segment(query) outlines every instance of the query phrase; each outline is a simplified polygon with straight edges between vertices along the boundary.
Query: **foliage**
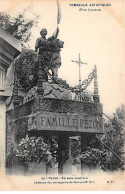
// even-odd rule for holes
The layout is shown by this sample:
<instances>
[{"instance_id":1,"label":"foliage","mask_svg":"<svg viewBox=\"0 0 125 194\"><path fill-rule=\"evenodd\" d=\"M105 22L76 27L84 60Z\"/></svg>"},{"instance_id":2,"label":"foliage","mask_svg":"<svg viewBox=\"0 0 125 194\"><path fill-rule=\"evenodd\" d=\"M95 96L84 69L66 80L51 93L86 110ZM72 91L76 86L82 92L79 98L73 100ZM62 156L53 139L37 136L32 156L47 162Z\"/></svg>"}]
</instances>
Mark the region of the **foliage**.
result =
<instances>
[{"instance_id":1,"label":"foliage","mask_svg":"<svg viewBox=\"0 0 125 194\"><path fill-rule=\"evenodd\" d=\"M100 142L99 138L95 135L90 135L92 136L88 135L88 136L86 135L84 140L82 141L85 141L81 143L83 144L82 147L82 152L81 150L81 146L79 142L80 141L75 140L72 144L71 148L72 158L73 156L73 161L74 165L76 163L81 163L89 167L94 167L99 164L101 165L105 160L105 157L106 155Z\"/></svg>"},{"instance_id":2,"label":"foliage","mask_svg":"<svg viewBox=\"0 0 125 194\"><path fill-rule=\"evenodd\" d=\"M110 122L105 123L104 127L105 131L105 134L102 140L102 142L108 146L113 152L107 150L107 155L106 160L103 165L103 169L106 170L119 170L124 168L124 163L121 161L124 161L124 150L123 152L124 144L124 126L122 122L115 116L114 118L110 120ZM118 157L115 156L116 153ZM121 159L121 160L119 159L120 157ZM115 154L112 153L114 152Z\"/></svg>"},{"instance_id":3,"label":"foliage","mask_svg":"<svg viewBox=\"0 0 125 194\"><path fill-rule=\"evenodd\" d=\"M21 41L23 47L25 47L25 43L26 43L30 40L31 34L32 36L31 30L33 26L37 26L38 21L39 17L39 16L35 14L31 8L32 7L27 7L29 8L26 8L23 12L18 14L16 17L12 17L8 14L3 12L0 12L0 26L4 29L6 30L15 37ZM27 12L30 12L30 15L32 12L32 17L29 19L27 19Z\"/></svg>"},{"instance_id":4,"label":"foliage","mask_svg":"<svg viewBox=\"0 0 125 194\"><path fill-rule=\"evenodd\" d=\"M51 144L51 151L52 155L55 159L55 163L57 166L58 162L58 143L56 139L52 139Z\"/></svg>"},{"instance_id":5,"label":"foliage","mask_svg":"<svg viewBox=\"0 0 125 194\"><path fill-rule=\"evenodd\" d=\"M82 152L81 159L82 162L88 166L92 167L96 166L96 165L101 163L101 160L103 151L101 151L101 150L88 147L86 151Z\"/></svg>"},{"instance_id":6,"label":"foliage","mask_svg":"<svg viewBox=\"0 0 125 194\"><path fill-rule=\"evenodd\" d=\"M124 104L120 104L122 105L116 109L116 113L119 119L121 119L124 123L125 125L125 105Z\"/></svg>"},{"instance_id":7,"label":"foliage","mask_svg":"<svg viewBox=\"0 0 125 194\"><path fill-rule=\"evenodd\" d=\"M35 52L24 49L23 49L22 53L14 60L16 75L17 73L18 83L19 84L18 87L24 92L28 92L29 90L35 86L36 86L36 84L38 80L38 69L37 56Z\"/></svg>"}]
</instances>

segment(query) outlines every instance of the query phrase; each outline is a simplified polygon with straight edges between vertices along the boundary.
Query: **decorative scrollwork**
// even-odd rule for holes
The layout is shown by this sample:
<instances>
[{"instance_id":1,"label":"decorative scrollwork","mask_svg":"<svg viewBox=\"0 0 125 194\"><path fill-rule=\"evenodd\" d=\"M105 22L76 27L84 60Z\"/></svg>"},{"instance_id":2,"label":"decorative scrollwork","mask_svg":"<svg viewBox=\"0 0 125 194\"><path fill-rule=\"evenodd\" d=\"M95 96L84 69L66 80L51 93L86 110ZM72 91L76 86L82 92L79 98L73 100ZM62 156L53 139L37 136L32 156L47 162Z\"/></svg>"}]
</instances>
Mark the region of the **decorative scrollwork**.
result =
<instances>
[{"instance_id":1,"label":"decorative scrollwork","mask_svg":"<svg viewBox=\"0 0 125 194\"><path fill-rule=\"evenodd\" d=\"M85 90L87 91L82 92L84 91L80 92L78 90L75 94L74 100L76 101L80 101L93 102L93 93L89 91Z\"/></svg>"},{"instance_id":2,"label":"decorative scrollwork","mask_svg":"<svg viewBox=\"0 0 125 194\"><path fill-rule=\"evenodd\" d=\"M89 85L93 79L95 75L95 69L93 69L93 71L88 75L88 79L85 79L82 83L81 85L78 85L73 88L75 89L80 89L80 91L84 91ZM84 86L83 88L81 87Z\"/></svg>"}]
</instances>

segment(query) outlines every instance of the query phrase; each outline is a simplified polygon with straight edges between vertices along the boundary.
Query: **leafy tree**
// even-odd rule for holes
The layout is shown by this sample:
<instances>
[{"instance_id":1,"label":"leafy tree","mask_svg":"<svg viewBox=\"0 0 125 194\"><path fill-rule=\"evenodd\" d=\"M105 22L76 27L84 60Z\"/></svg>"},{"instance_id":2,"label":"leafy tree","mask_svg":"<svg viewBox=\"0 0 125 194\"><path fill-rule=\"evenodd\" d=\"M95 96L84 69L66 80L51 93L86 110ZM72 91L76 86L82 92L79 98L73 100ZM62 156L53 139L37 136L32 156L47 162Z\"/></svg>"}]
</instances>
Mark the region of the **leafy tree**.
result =
<instances>
[{"instance_id":1,"label":"leafy tree","mask_svg":"<svg viewBox=\"0 0 125 194\"><path fill-rule=\"evenodd\" d=\"M36 27L37 27L39 16L34 13L31 7L27 7L23 12L18 14L16 17L12 17L6 13L2 12L0 12L0 26L4 29L6 30L15 37L20 40L23 47L26 47L26 43L29 41L32 34L31 30L33 26ZM30 12L30 15L32 15L32 18L28 19L27 18L27 12Z\"/></svg>"},{"instance_id":2,"label":"leafy tree","mask_svg":"<svg viewBox=\"0 0 125 194\"><path fill-rule=\"evenodd\" d=\"M113 119L109 120L111 121L107 123L106 122L104 126L105 132L105 134L102 140L102 141L107 147L107 157L105 163L103 165L103 169L106 170L114 170L123 169L124 167L124 163L121 161L124 161L124 150L123 152L124 144L124 125L122 121L121 123L121 120L117 118L116 114Z\"/></svg>"},{"instance_id":3,"label":"leafy tree","mask_svg":"<svg viewBox=\"0 0 125 194\"><path fill-rule=\"evenodd\" d=\"M125 105L124 104L120 104L122 105L116 109L116 113L119 119L121 119L124 123L125 125Z\"/></svg>"}]
</instances>

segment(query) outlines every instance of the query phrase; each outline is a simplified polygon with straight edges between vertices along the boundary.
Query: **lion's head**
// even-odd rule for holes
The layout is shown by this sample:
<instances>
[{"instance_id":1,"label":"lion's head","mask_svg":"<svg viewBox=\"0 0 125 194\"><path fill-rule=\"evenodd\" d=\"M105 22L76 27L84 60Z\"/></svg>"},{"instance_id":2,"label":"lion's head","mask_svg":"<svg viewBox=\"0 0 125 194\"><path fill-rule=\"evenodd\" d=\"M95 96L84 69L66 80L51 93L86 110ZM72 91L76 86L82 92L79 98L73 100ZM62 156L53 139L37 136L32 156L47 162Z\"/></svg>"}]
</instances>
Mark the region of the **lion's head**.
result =
<instances>
[{"instance_id":1,"label":"lion's head","mask_svg":"<svg viewBox=\"0 0 125 194\"><path fill-rule=\"evenodd\" d=\"M61 51L61 48L63 48L64 42L58 39L55 39L51 41L50 44L52 51L53 52L57 52Z\"/></svg>"}]
</instances>

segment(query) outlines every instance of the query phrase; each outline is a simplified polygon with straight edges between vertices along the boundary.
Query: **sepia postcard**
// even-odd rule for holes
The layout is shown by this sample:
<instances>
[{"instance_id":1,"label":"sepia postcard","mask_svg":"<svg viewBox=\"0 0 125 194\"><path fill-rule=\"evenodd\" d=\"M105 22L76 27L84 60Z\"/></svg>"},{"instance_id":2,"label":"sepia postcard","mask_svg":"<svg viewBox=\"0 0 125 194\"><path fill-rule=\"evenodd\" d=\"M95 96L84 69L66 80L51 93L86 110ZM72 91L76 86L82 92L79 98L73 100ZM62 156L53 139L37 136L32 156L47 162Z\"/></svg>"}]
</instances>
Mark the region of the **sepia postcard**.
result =
<instances>
[{"instance_id":1,"label":"sepia postcard","mask_svg":"<svg viewBox=\"0 0 125 194\"><path fill-rule=\"evenodd\" d=\"M125 190L125 148L124 144L125 136L125 56L125 0L45 0L0 0L0 191L55 191L121 191Z\"/></svg>"}]
</instances>

